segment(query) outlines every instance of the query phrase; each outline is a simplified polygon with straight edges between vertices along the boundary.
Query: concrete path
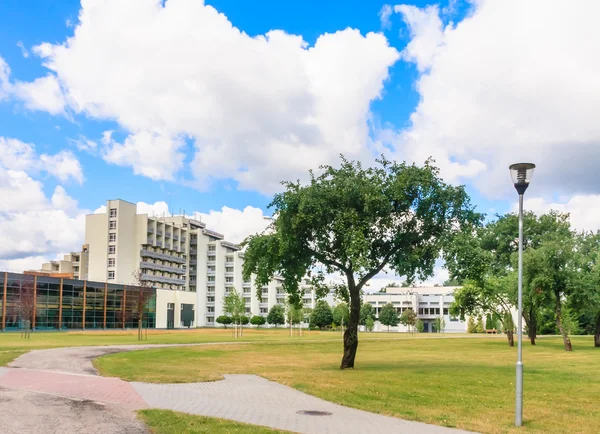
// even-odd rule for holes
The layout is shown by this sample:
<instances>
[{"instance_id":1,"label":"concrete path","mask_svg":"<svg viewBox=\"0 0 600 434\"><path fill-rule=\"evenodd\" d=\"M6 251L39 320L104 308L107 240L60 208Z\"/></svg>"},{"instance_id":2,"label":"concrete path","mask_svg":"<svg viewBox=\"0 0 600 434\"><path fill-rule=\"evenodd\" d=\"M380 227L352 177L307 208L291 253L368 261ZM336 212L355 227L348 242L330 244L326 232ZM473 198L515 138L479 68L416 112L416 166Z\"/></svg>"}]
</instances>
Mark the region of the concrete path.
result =
<instances>
[{"instance_id":1,"label":"concrete path","mask_svg":"<svg viewBox=\"0 0 600 434\"><path fill-rule=\"evenodd\" d=\"M143 408L159 408L200 415L217 417L301 433L320 434L338 433L353 434L380 433L417 434L457 434L466 432L458 430L392 418L337 405L254 375L225 375L225 380L203 383L167 384L130 383L114 378L106 378L96 375L90 360L102 354L166 346L170 345L143 345L145 346L85 347L33 351L16 359L11 365L19 368L0 368L0 386L14 390L37 392L115 405L130 411ZM323 411L331 414L320 416L298 414L302 411Z\"/></svg>"}]
</instances>

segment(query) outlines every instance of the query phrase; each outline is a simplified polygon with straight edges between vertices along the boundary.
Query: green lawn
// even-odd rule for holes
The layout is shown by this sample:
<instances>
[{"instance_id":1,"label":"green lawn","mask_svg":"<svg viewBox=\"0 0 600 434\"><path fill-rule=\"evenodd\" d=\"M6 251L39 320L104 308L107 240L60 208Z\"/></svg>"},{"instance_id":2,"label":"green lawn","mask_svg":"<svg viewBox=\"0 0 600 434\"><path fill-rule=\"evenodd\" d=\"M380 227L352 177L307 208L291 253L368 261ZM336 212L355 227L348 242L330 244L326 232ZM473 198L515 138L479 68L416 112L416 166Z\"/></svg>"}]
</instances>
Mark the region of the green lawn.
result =
<instances>
[{"instance_id":1,"label":"green lawn","mask_svg":"<svg viewBox=\"0 0 600 434\"><path fill-rule=\"evenodd\" d=\"M143 420L154 434L211 434L215 433L230 434L267 434L286 433L286 431L281 431L263 427L239 423L222 419L197 416L165 410L142 410L137 413L142 421Z\"/></svg>"},{"instance_id":2,"label":"green lawn","mask_svg":"<svg viewBox=\"0 0 600 434\"><path fill-rule=\"evenodd\" d=\"M118 376L127 380L159 382L174 382L216 380L224 373L254 373L328 400L349 406L408 419L488 433L518 431L512 428L514 413L514 385L516 349L507 347L505 339L491 338L468 339L432 336L412 338L405 334L393 335L382 334L371 340L364 339L378 334L361 335L356 370L340 372L341 343L326 341L304 342L297 338L245 345L157 349L109 355L96 360L94 365L105 375ZM524 345L525 380L524 427L520 432L597 433L600 419L600 350L592 347L591 338L573 337L575 352L564 353L560 338L540 338L537 346Z\"/></svg>"},{"instance_id":3,"label":"green lawn","mask_svg":"<svg viewBox=\"0 0 600 434\"><path fill-rule=\"evenodd\" d=\"M148 330L148 341L137 341L137 329L131 330L82 331L72 332L32 332L29 339L21 339L20 333L10 332L0 333L0 351L26 350L62 347L134 344L163 344L186 343L223 342L234 341L232 329L212 328L204 329L178 330ZM243 341L269 341L286 340L289 336L289 330L281 329L245 329ZM338 339L340 335L332 332L304 331L301 340Z\"/></svg>"}]
</instances>

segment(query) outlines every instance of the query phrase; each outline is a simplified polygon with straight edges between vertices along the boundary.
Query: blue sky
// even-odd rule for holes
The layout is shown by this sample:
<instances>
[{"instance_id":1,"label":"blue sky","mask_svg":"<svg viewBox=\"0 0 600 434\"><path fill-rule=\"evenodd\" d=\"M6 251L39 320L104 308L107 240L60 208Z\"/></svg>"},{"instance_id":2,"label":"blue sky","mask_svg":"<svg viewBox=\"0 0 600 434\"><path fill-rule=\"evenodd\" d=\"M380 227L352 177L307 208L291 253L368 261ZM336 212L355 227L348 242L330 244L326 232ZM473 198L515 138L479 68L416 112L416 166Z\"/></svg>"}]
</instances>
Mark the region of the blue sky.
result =
<instances>
[{"instance_id":1,"label":"blue sky","mask_svg":"<svg viewBox=\"0 0 600 434\"><path fill-rule=\"evenodd\" d=\"M535 65L561 70L559 45L551 56L546 46L538 46L561 20L565 33L564 49L584 39L574 30L585 16L560 15L561 10L542 12L533 5L522 6L512 0L499 5L489 1L411 2L396 5L373 1L267 1L207 0L167 0L165 7L152 0L136 0L127 6L113 0L64 1L60 2L6 0L0 3L0 57L11 73L0 80L0 135L6 148L28 143L34 150L22 170L29 187L4 181L10 193L29 200L19 213L47 211L66 226L81 225L83 214L116 197L153 206L158 202L167 202L172 211L211 213L215 226L225 225L224 207L242 211L249 205L265 212L278 180L303 176L307 168L334 161L339 151L367 161L382 150L393 158L420 161L432 154L440 164L443 177L454 183L464 183L479 211L490 213L511 211L515 199L508 176L507 163L525 159L541 162L539 176L542 180L529 191L530 207L540 212L552 207L575 213L579 225L590 225L581 203L596 203L597 189L588 182L595 174L597 139L592 119L586 125L580 115L559 113L564 100L587 111L595 109L588 90L566 82L561 74L538 80ZM15 266L60 253L78 242L77 236L65 245L52 240L44 231L39 246L32 241L14 251L0 252L0 260L13 257L24 261L4 264ZM597 65L571 52L571 76L589 77ZM566 154L584 166L584 172L566 172L567 183L553 175ZM17 209L6 209L0 217L9 228L18 223ZM521 21L512 23L511 6L521 7ZM305 42L303 47L289 35L298 35ZM264 36L274 29L287 34ZM249 228L241 226L234 231L237 236ZM391 14L382 20L386 6ZM219 19L210 8L225 16ZM557 98L546 89L556 89Z\"/></svg>"}]
</instances>

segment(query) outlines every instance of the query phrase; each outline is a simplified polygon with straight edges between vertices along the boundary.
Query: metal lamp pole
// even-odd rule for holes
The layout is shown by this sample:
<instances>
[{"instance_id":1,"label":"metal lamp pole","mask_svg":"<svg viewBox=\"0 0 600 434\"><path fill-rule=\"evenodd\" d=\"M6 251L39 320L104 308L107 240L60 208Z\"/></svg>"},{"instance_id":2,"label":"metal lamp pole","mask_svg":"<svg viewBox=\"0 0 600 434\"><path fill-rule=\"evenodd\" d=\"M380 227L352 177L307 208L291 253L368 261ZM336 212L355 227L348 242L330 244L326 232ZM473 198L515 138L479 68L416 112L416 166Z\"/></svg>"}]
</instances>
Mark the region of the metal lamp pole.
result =
<instances>
[{"instance_id":1,"label":"metal lamp pole","mask_svg":"<svg viewBox=\"0 0 600 434\"><path fill-rule=\"evenodd\" d=\"M519 427L522 426L523 403L523 373L522 350L522 284L523 262L523 202L524 194L531 180L535 165L530 163L519 163L514 164L509 167L515 188L519 195L519 234L518 257L518 316L517 320L518 352L518 359L516 365L516 403L515 426Z\"/></svg>"}]
</instances>

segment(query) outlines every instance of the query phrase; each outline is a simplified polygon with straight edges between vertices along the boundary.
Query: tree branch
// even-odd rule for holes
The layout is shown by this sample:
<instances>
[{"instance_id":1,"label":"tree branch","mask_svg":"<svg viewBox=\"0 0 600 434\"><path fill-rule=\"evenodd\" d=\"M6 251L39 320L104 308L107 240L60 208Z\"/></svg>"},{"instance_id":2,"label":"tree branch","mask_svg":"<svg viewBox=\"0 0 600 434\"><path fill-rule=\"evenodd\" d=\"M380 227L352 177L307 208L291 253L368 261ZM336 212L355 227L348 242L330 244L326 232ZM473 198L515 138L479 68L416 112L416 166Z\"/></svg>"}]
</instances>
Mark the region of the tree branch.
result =
<instances>
[{"instance_id":1,"label":"tree branch","mask_svg":"<svg viewBox=\"0 0 600 434\"><path fill-rule=\"evenodd\" d=\"M376 268L372 270L363 277L358 284L357 287L360 290L369 280L380 272L385 266L388 262L389 260L396 250L397 249L392 249L384 258L382 261Z\"/></svg>"},{"instance_id":2,"label":"tree branch","mask_svg":"<svg viewBox=\"0 0 600 434\"><path fill-rule=\"evenodd\" d=\"M349 269L342 264L341 263L334 260L327 259L323 254L317 252L312 249L310 249L314 257L322 263L326 265L332 266L337 268L341 271L347 274L348 270Z\"/></svg>"}]
</instances>

